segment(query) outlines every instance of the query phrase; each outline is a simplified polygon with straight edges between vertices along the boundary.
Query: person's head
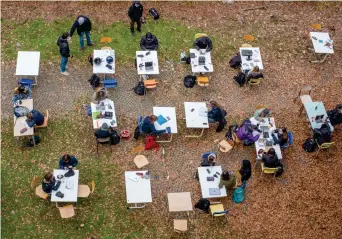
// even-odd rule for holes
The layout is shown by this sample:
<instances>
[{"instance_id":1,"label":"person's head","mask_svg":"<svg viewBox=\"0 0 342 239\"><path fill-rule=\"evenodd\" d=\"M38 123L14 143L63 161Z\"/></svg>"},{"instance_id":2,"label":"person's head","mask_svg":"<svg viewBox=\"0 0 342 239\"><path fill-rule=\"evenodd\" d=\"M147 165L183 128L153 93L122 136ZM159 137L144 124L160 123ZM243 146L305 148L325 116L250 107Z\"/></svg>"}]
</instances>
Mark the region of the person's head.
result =
<instances>
[{"instance_id":1,"label":"person's head","mask_svg":"<svg viewBox=\"0 0 342 239\"><path fill-rule=\"evenodd\" d=\"M219 105L216 101L212 100L209 102L212 108L220 107L219 106Z\"/></svg>"},{"instance_id":2,"label":"person's head","mask_svg":"<svg viewBox=\"0 0 342 239\"><path fill-rule=\"evenodd\" d=\"M274 148L270 148L267 153L269 155L274 155L272 156L276 155L275 149Z\"/></svg>"},{"instance_id":3,"label":"person's head","mask_svg":"<svg viewBox=\"0 0 342 239\"><path fill-rule=\"evenodd\" d=\"M21 93L25 93L26 90L24 86L20 86L14 89L15 93L20 94Z\"/></svg>"},{"instance_id":4,"label":"person's head","mask_svg":"<svg viewBox=\"0 0 342 239\"><path fill-rule=\"evenodd\" d=\"M69 32L64 32L62 35L62 39L68 39L69 35L70 36Z\"/></svg>"},{"instance_id":5,"label":"person's head","mask_svg":"<svg viewBox=\"0 0 342 239\"><path fill-rule=\"evenodd\" d=\"M157 121L158 117L154 115L150 115L152 116L149 116L150 122L153 123Z\"/></svg>"},{"instance_id":6,"label":"person's head","mask_svg":"<svg viewBox=\"0 0 342 239\"><path fill-rule=\"evenodd\" d=\"M30 120L34 119L33 118L33 114L34 113L30 112L27 114L27 118Z\"/></svg>"},{"instance_id":7,"label":"person's head","mask_svg":"<svg viewBox=\"0 0 342 239\"><path fill-rule=\"evenodd\" d=\"M47 181L51 181L53 177L53 174L51 172L47 172L44 177L45 180Z\"/></svg>"},{"instance_id":8,"label":"person's head","mask_svg":"<svg viewBox=\"0 0 342 239\"><path fill-rule=\"evenodd\" d=\"M133 1L133 3L135 7L139 7L140 5L140 1Z\"/></svg>"},{"instance_id":9,"label":"person's head","mask_svg":"<svg viewBox=\"0 0 342 239\"><path fill-rule=\"evenodd\" d=\"M261 113L261 117L267 117L271 114L270 113L269 109L265 108Z\"/></svg>"},{"instance_id":10,"label":"person's head","mask_svg":"<svg viewBox=\"0 0 342 239\"><path fill-rule=\"evenodd\" d=\"M77 20L80 26L81 25L84 23L85 19L84 17L80 16L80 18L79 16Z\"/></svg>"},{"instance_id":11,"label":"person's head","mask_svg":"<svg viewBox=\"0 0 342 239\"><path fill-rule=\"evenodd\" d=\"M249 160L243 160L242 163L242 168L246 169L250 169L251 168L251 164Z\"/></svg>"},{"instance_id":12,"label":"person's head","mask_svg":"<svg viewBox=\"0 0 342 239\"><path fill-rule=\"evenodd\" d=\"M256 66L253 68L253 72L259 72L259 68L260 67Z\"/></svg>"},{"instance_id":13,"label":"person's head","mask_svg":"<svg viewBox=\"0 0 342 239\"><path fill-rule=\"evenodd\" d=\"M208 159L209 162L214 162L216 158L215 154L211 153L213 154L209 154Z\"/></svg>"},{"instance_id":14,"label":"person's head","mask_svg":"<svg viewBox=\"0 0 342 239\"><path fill-rule=\"evenodd\" d=\"M109 127L107 123L103 123L101 126L101 130L104 130L105 131L109 129Z\"/></svg>"},{"instance_id":15,"label":"person's head","mask_svg":"<svg viewBox=\"0 0 342 239\"><path fill-rule=\"evenodd\" d=\"M222 179L225 180L229 180L230 178L229 172L227 170L223 172L222 175Z\"/></svg>"},{"instance_id":16,"label":"person's head","mask_svg":"<svg viewBox=\"0 0 342 239\"><path fill-rule=\"evenodd\" d=\"M65 154L62 156L63 162L69 162L71 159L70 155L66 154Z\"/></svg>"},{"instance_id":17,"label":"person's head","mask_svg":"<svg viewBox=\"0 0 342 239\"><path fill-rule=\"evenodd\" d=\"M97 93L98 97L102 99L103 98L105 98L105 92L103 91L98 91Z\"/></svg>"},{"instance_id":18,"label":"person's head","mask_svg":"<svg viewBox=\"0 0 342 239\"><path fill-rule=\"evenodd\" d=\"M148 40L152 40L153 35L151 34L153 33L147 32L146 35L146 39Z\"/></svg>"}]
</instances>

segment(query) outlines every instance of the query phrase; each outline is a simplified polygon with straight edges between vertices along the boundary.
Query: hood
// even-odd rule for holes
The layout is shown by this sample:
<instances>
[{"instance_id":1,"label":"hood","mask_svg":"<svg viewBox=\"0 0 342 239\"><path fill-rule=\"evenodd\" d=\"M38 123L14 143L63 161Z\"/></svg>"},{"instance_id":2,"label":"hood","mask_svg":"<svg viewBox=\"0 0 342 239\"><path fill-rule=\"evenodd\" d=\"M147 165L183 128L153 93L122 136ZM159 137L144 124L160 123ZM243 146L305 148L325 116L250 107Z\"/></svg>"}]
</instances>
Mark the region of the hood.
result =
<instances>
[{"instance_id":1,"label":"hood","mask_svg":"<svg viewBox=\"0 0 342 239\"><path fill-rule=\"evenodd\" d=\"M242 167L246 169L249 168L251 168L251 164L249 160L243 160L242 163Z\"/></svg>"}]
</instances>

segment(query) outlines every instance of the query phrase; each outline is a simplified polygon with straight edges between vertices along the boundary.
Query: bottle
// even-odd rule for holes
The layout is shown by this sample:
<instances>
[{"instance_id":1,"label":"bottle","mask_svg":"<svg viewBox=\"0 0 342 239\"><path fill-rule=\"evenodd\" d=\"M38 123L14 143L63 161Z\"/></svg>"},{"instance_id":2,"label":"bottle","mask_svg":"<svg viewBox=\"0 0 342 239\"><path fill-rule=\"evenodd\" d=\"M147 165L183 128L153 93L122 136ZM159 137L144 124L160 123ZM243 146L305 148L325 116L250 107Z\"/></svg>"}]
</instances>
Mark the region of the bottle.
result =
<instances>
[{"instance_id":1,"label":"bottle","mask_svg":"<svg viewBox=\"0 0 342 239\"><path fill-rule=\"evenodd\" d=\"M146 178L144 179L149 179L150 177L150 172L148 171L146 172L144 177Z\"/></svg>"}]
</instances>

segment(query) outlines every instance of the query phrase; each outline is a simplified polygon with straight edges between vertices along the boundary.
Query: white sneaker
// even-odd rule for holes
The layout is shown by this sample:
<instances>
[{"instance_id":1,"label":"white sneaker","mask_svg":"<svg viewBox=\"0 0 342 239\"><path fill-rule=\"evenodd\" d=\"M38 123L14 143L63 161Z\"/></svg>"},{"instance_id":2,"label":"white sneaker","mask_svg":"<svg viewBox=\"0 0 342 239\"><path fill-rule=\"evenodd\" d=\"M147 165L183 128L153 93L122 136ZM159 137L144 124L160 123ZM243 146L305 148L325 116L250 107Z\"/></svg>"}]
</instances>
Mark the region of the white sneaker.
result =
<instances>
[{"instance_id":1,"label":"white sneaker","mask_svg":"<svg viewBox=\"0 0 342 239\"><path fill-rule=\"evenodd\" d=\"M61 72L61 74L68 76L69 74L66 70L65 72Z\"/></svg>"}]
</instances>

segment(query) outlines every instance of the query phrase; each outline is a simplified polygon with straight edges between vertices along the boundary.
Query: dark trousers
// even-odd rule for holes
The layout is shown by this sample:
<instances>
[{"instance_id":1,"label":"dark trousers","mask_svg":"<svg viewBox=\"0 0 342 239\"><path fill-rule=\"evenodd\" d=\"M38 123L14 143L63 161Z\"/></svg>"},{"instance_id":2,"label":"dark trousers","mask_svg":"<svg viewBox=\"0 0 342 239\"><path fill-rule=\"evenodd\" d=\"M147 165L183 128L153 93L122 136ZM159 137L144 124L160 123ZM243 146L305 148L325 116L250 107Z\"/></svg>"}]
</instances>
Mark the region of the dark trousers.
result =
<instances>
[{"instance_id":1,"label":"dark trousers","mask_svg":"<svg viewBox=\"0 0 342 239\"><path fill-rule=\"evenodd\" d=\"M141 23L140 19L137 21L136 21L131 20L130 24L130 28L131 32L134 32L134 27L135 21L137 23L137 31L141 31Z\"/></svg>"}]
</instances>

